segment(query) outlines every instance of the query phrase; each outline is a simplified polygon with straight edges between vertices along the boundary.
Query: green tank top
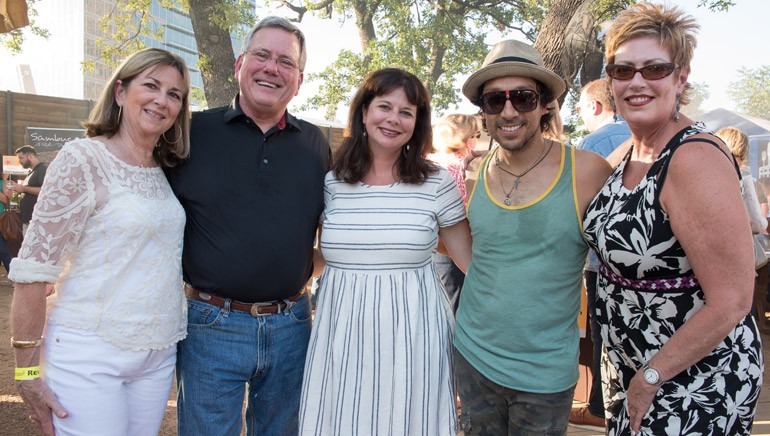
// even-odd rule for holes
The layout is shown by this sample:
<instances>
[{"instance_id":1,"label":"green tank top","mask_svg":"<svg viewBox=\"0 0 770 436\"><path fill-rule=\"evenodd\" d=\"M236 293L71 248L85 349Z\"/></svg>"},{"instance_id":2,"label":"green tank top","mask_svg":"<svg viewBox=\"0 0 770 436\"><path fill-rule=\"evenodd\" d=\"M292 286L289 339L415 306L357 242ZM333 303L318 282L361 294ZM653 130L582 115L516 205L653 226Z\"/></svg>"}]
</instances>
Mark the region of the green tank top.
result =
<instances>
[{"instance_id":1,"label":"green tank top","mask_svg":"<svg viewBox=\"0 0 770 436\"><path fill-rule=\"evenodd\" d=\"M457 316L455 347L479 372L492 381L507 388L534 393L554 393L564 391L577 384L579 331L577 324L583 268L587 252L575 186L574 149L561 145L561 164L554 182L541 196L527 204L507 206L491 197L486 178L486 171L493 153L489 153L479 169L479 179L470 195L468 213L473 239L472 261L463 286Z\"/></svg>"}]
</instances>

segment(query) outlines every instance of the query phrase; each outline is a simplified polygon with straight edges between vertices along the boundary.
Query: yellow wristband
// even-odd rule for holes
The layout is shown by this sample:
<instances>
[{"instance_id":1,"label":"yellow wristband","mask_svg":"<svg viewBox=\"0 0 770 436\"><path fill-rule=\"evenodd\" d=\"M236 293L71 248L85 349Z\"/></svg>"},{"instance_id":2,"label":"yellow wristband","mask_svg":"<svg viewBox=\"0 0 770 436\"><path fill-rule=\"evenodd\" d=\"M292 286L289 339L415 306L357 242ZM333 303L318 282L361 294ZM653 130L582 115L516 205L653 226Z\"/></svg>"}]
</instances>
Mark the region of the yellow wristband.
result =
<instances>
[{"instance_id":1,"label":"yellow wristband","mask_svg":"<svg viewBox=\"0 0 770 436\"><path fill-rule=\"evenodd\" d=\"M21 368L15 368L15 380L19 381L22 380L30 380L40 378L40 370L38 365L33 367Z\"/></svg>"}]
</instances>

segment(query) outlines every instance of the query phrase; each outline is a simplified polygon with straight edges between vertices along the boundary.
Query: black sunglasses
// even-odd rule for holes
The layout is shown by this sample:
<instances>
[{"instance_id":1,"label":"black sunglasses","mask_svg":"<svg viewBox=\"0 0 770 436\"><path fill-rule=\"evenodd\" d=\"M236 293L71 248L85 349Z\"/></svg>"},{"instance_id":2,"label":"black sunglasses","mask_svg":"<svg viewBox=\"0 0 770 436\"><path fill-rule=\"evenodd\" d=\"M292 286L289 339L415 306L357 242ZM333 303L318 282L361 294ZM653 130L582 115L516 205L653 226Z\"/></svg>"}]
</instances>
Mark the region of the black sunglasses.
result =
<instances>
[{"instance_id":1,"label":"black sunglasses","mask_svg":"<svg viewBox=\"0 0 770 436\"><path fill-rule=\"evenodd\" d=\"M651 64L638 69L628 65L608 64L605 68L606 74L610 77L614 79L623 81L630 80L634 77L637 72L641 73L643 78L649 80L658 80L671 75L678 65L672 63L663 63L659 64Z\"/></svg>"},{"instance_id":2,"label":"black sunglasses","mask_svg":"<svg viewBox=\"0 0 770 436\"><path fill-rule=\"evenodd\" d=\"M519 112L529 112L536 109L539 101L539 94L531 90L507 90L503 91L495 91L484 94L478 99L477 104L484 113L493 115L501 113L505 106L506 101L510 101L515 110Z\"/></svg>"}]
</instances>

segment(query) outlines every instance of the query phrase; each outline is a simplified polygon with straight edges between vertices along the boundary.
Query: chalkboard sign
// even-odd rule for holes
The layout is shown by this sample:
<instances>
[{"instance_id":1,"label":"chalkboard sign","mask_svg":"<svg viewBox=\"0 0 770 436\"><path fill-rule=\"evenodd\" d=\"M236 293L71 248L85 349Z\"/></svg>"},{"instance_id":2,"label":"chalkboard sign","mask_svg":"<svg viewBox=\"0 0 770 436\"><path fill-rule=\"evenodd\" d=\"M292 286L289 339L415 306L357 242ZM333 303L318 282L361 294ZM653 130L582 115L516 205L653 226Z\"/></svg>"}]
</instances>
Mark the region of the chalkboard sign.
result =
<instances>
[{"instance_id":1,"label":"chalkboard sign","mask_svg":"<svg viewBox=\"0 0 770 436\"><path fill-rule=\"evenodd\" d=\"M38 154L42 152L56 152L60 150L65 143L84 136L86 130L80 129L48 128L37 127L26 127L26 134L27 138L26 145L32 145Z\"/></svg>"}]
</instances>

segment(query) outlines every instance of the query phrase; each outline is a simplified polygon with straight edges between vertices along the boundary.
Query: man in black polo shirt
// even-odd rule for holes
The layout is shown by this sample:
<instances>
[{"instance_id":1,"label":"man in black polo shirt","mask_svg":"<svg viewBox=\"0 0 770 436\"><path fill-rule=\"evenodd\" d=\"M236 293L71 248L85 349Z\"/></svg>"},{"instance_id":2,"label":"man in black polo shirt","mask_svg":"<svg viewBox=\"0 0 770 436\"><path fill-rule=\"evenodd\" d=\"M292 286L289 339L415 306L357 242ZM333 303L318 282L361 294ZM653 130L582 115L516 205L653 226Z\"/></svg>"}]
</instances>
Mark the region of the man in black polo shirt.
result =
<instances>
[{"instance_id":1,"label":"man in black polo shirt","mask_svg":"<svg viewBox=\"0 0 770 436\"><path fill-rule=\"evenodd\" d=\"M240 90L231 105L193 114L190 159L166 174L187 215L183 257L185 291L188 297L188 337L179 344L177 366L179 435L239 435L245 386L249 388L246 427L248 435L285 435L298 433L298 409L305 356L311 327L309 298L302 291L312 272L313 242L323 204L323 179L330 163L330 147L318 128L287 113L286 108L301 86L306 58L304 36L298 28L283 18L269 17L258 23L248 36L234 67Z\"/></svg>"},{"instance_id":2,"label":"man in black polo shirt","mask_svg":"<svg viewBox=\"0 0 770 436\"><path fill-rule=\"evenodd\" d=\"M15 152L20 163L23 168L32 170L23 184L8 182L8 188L12 191L21 194L19 202L19 206L23 227L23 233L25 233L31 219L38 196L46 174L47 164L43 162L39 161L36 151L31 145L26 145L17 149Z\"/></svg>"}]
</instances>

